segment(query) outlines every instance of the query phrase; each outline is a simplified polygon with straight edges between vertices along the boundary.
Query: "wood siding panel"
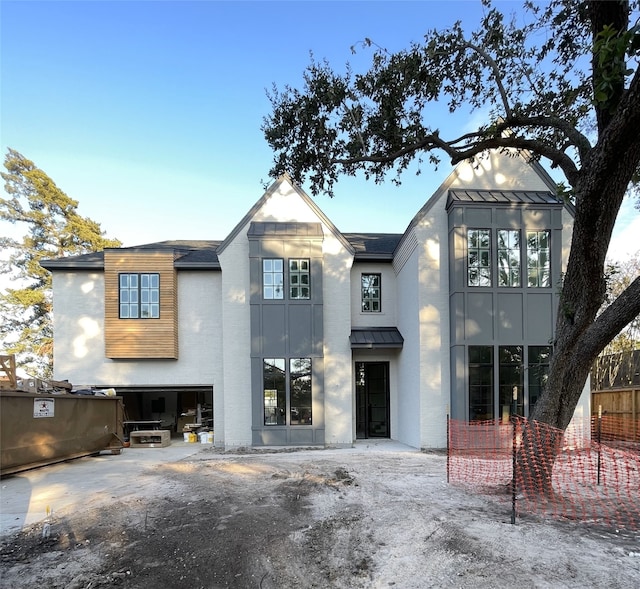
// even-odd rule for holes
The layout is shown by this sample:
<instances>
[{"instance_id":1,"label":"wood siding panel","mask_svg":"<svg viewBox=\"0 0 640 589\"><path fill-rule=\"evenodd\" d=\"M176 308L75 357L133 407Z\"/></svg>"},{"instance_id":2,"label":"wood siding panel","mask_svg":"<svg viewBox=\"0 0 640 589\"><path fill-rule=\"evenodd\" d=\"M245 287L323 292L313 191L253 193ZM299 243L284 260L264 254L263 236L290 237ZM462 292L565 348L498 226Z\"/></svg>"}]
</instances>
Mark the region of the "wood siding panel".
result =
<instances>
[{"instance_id":1,"label":"wood siding panel","mask_svg":"<svg viewBox=\"0 0 640 589\"><path fill-rule=\"evenodd\" d=\"M171 359L178 359L178 336L177 277L174 265L174 253L153 251L105 251L105 348L107 357L117 359L140 359L144 358ZM160 277L160 319L119 319L119 273L158 273Z\"/></svg>"}]
</instances>

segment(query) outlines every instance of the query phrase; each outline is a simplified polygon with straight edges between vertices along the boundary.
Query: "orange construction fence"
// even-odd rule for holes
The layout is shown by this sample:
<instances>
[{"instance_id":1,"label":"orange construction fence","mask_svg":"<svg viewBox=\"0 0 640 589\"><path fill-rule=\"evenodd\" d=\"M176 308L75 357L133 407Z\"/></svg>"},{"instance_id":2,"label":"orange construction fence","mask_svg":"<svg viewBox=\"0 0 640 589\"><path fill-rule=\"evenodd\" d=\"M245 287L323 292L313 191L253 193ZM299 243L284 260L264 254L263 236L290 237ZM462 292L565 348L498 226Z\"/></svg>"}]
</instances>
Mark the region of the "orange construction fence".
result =
<instances>
[{"instance_id":1,"label":"orange construction fence","mask_svg":"<svg viewBox=\"0 0 640 589\"><path fill-rule=\"evenodd\" d=\"M616 419L605 416L592 418L590 426L570 426L565 432L543 423L516 417L509 422L497 421L472 422L449 420L448 429L447 477L450 483L464 486L506 502L511 499L512 518L525 513L580 521L615 529L640 530L640 440L637 433L640 429L637 421Z\"/></svg>"}]
</instances>

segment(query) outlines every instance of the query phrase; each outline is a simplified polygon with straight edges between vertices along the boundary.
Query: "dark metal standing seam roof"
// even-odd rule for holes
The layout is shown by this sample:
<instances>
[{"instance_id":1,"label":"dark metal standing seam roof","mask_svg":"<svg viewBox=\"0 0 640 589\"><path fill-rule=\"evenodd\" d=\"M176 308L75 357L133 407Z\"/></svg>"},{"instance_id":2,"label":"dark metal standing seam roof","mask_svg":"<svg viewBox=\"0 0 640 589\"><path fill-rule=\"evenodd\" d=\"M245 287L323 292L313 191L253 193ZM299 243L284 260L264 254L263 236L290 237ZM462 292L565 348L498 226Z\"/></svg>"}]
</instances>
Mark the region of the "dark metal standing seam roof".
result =
<instances>
[{"instance_id":1,"label":"dark metal standing seam roof","mask_svg":"<svg viewBox=\"0 0 640 589\"><path fill-rule=\"evenodd\" d=\"M402 348L404 340L402 335L396 327L375 327L371 328L353 328L350 337L351 349L374 349L397 348Z\"/></svg>"},{"instance_id":2,"label":"dark metal standing seam roof","mask_svg":"<svg viewBox=\"0 0 640 589\"><path fill-rule=\"evenodd\" d=\"M549 205L565 205L564 201L556 195L549 191L502 190L483 190L453 189L448 192L447 204L446 205L447 210L455 203L510 204L531 204L538 205L542 204Z\"/></svg>"}]
</instances>

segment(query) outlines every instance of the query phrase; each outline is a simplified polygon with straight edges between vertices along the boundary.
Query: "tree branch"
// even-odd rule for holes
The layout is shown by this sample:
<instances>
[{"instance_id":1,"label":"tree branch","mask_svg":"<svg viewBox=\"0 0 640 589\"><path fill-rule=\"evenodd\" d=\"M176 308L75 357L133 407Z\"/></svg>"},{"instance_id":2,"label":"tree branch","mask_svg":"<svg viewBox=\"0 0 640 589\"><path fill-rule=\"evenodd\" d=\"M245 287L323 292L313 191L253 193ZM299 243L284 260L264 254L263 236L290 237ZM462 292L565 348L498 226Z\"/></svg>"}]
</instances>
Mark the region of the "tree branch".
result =
<instances>
[{"instance_id":1,"label":"tree branch","mask_svg":"<svg viewBox=\"0 0 640 589\"><path fill-rule=\"evenodd\" d=\"M503 75L494 59L483 49L475 45L468 41L465 41L465 46L471 49L483 57L493 72L496 85L500 94L505 112L507 118L512 118L513 113L508 100L507 93L502 82Z\"/></svg>"},{"instance_id":2,"label":"tree branch","mask_svg":"<svg viewBox=\"0 0 640 589\"><path fill-rule=\"evenodd\" d=\"M369 155L347 158L339 158L331 159L330 163L346 166L362 163L390 164L399 159L414 152L421 151L429 152L435 149L442 149L450 158L453 165L491 149L511 148L531 151L548 159L555 165L562 169L571 184L575 180L579 172L574 161L564 153L539 140L527 139L514 136L481 138L482 136L475 133L465 135L451 141L442 140L437 133L431 133L421 140L407 145L393 152L383 154ZM470 146L463 148L454 145L461 142L469 142Z\"/></svg>"},{"instance_id":3,"label":"tree branch","mask_svg":"<svg viewBox=\"0 0 640 589\"><path fill-rule=\"evenodd\" d=\"M585 332L580 349L580 353L585 354L589 357L596 357L609 342L640 314L640 275L603 311Z\"/></svg>"}]
</instances>

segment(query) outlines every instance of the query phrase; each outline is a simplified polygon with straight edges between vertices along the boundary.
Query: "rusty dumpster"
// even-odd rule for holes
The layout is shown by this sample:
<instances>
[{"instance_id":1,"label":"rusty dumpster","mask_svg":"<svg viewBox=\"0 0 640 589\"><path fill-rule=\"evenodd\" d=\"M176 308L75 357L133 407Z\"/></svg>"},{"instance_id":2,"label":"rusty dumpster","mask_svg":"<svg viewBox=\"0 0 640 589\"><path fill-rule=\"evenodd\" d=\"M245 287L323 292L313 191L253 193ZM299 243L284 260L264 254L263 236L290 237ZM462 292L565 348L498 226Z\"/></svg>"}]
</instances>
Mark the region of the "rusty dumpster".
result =
<instances>
[{"instance_id":1,"label":"rusty dumpster","mask_svg":"<svg viewBox=\"0 0 640 589\"><path fill-rule=\"evenodd\" d=\"M67 394L35 393L0 390L0 476L6 475L37 467L106 451L118 454L123 447L123 397Z\"/></svg>"}]
</instances>

